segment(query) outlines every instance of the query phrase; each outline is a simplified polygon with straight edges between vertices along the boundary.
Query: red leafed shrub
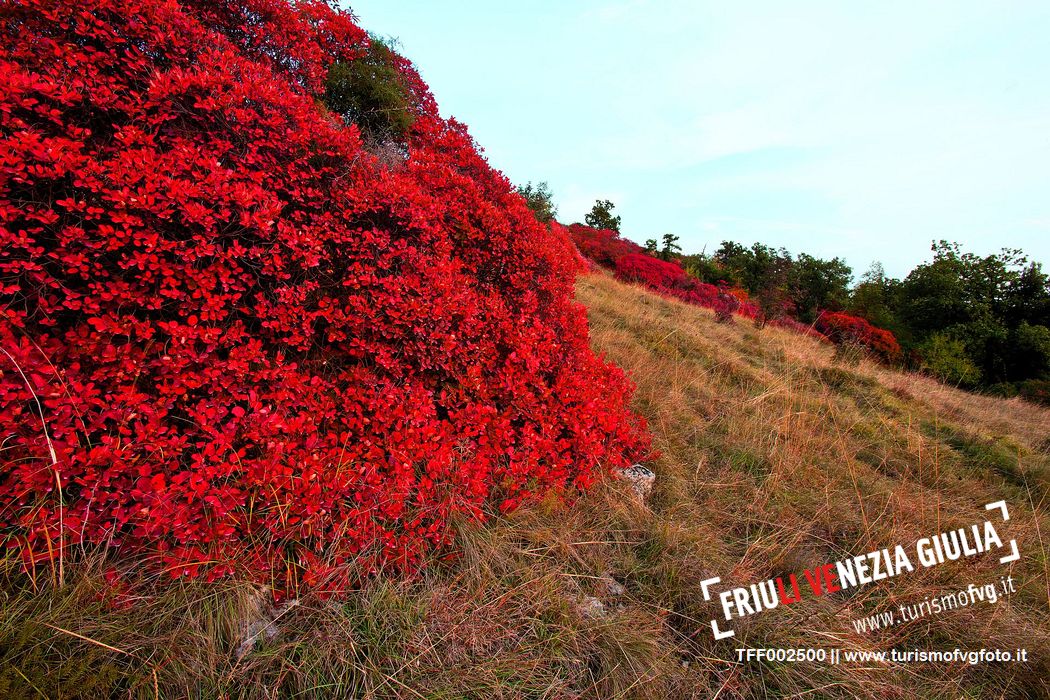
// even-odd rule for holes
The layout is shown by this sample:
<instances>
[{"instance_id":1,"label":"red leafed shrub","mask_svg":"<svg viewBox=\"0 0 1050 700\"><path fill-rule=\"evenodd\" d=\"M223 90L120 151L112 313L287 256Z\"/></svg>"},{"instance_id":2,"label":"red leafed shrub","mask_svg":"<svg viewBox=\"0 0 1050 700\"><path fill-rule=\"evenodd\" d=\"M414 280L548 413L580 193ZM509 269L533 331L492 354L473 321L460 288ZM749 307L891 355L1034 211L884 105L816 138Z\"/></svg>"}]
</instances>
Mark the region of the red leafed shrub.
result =
<instances>
[{"instance_id":1,"label":"red leafed shrub","mask_svg":"<svg viewBox=\"0 0 1050 700\"><path fill-rule=\"evenodd\" d=\"M679 297L684 301L700 306L713 309L718 302L719 288L715 285L709 284L691 278L691 283L687 292Z\"/></svg>"},{"instance_id":2,"label":"red leafed shrub","mask_svg":"<svg viewBox=\"0 0 1050 700\"><path fill-rule=\"evenodd\" d=\"M719 288L717 297L713 306L716 316L716 320L720 323L731 323L733 320L733 315L741 306L742 302L739 295L733 294L732 291L726 288ZM746 291L744 295L746 298Z\"/></svg>"},{"instance_id":3,"label":"red leafed shrub","mask_svg":"<svg viewBox=\"0 0 1050 700\"><path fill-rule=\"evenodd\" d=\"M0 537L29 564L55 559L79 543L115 545L120 552L140 552L174 575L245 573L286 585L335 583L351 559L368 568L411 565L426 548L447 541L449 516L511 507L535 493L588 486L599 471L639 459L649 448L643 423L627 409L631 388L623 373L588 350L585 312L570 299L578 263L568 239L539 225L508 181L484 162L462 125L441 119L423 83L404 59L395 64L415 110L404 143L388 145L384 158L364 146L360 130L322 107L327 66L361 59L369 38L349 17L319 2L116 0L16 1L4 7L0 80L0 348Z\"/></svg>"},{"instance_id":4,"label":"red leafed shrub","mask_svg":"<svg viewBox=\"0 0 1050 700\"><path fill-rule=\"evenodd\" d=\"M679 263L665 261L642 252L626 253L617 259L614 270L617 278L624 281L642 284L656 291L692 304L713 309L721 322L730 321L735 313L750 318L756 318L759 309L748 299L746 291L741 289L720 288L693 278Z\"/></svg>"},{"instance_id":5,"label":"red leafed shrub","mask_svg":"<svg viewBox=\"0 0 1050 700\"><path fill-rule=\"evenodd\" d=\"M607 229L597 229L581 224L570 224L566 228L581 254L599 265L612 269L616 268L618 261L625 256L632 254L645 254L645 249L633 242L620 237L616 231Z\"/></svg>"},{"instance_id":6,"label":"red leafed shrub","mask_svg":"<svg viewBox=\"0 0 1050 700\"><path fill-rule=\"evenodd\" d=\"M676 291L685 291L692 279L680 265L662 260L644 253L636 253L632 252L624 255L615 262L615 275L623 281L640 283L653 289L677 296Z\"/></svg>"},{"instance_id":7,"label":"red leafed shrub","mask_svg":"<svg viewBox=\"0 0 1050 700\"><path fill-rule=\"evenodd\" d=\"M851 344L863 347L870 351L881 360L892 363L900 361L902 354L900 346L891 332L871 325L866 319L841 312L822 312L815 323L816 329L836 344Z\"/></svg>"},{"instance_id":8,"label":"red leafed shrub","mask_svg":"<svg viewBox=\"0 0 1050 700\"><path fill-rule=\"evenodd\" d=\"M746 291L741 289L727 289L723 294L717 286L702 282L692 276L677 262L664 261L649 254L641 246L621 237L616 231L595 229L581 224L574 224L566 227L556 224L556 228L567 230L579 253L593 265L599 265L613 270L617 278L623 281L641 284L653 290L689 303L713 309L727 320L735 313L754 319L758 314L758 308L748 299Z\"/></svg>"}]
</instances>

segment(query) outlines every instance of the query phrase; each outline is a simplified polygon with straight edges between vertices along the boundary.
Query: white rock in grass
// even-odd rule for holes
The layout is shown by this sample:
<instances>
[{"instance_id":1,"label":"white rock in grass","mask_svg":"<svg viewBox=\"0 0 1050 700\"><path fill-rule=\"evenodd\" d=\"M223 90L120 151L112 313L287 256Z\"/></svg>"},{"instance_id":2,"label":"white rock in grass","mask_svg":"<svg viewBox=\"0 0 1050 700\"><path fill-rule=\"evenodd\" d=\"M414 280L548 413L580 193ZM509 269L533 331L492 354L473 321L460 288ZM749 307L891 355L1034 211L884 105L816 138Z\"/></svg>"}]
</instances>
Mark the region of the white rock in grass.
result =
<instances>
[{"instance_id":1,"label":"white rock in grass","mask_svg":"<svg viewBox=\"0 0 1050 700\"><path fill-rule=\"evenodd\" d=\"M270 641L278 635L277 621L288 612L299 605L299 601L295 599L290 599L280 606L275 607L268 603L256 605L251 618L242 620L241 627L241 640L235 652L237 662L253 650L258 640L263 639ZM262 600L264 596L268 596L268 588L264 588L258 599Z\"/></svg>"},{"instance_id":2,"label":"white rock in grass","mask_svg":"<svg viewBox=\"0 0 1050 700\"><path fill-rule=\"evenodd\" d=\"M599 577L597 583L597 589L604 595L612 597L619 597L627 594L626 588L620 583L613 578L611 574L607 573Z\"/></svg>"},{"instance_id":3,"label":"white rock in grass","mask_svg":"<svg viewBox=\"0 0 1050 700\"><path fill-rule=\"evenodd\" d=\"M652 489L656 479L655 473L640 464L636 464L621 471L621 475L630 482L632 489L643 502L646 500Z\"/></svg>"},{"instance_id":4,"label":"white rock in grass","mask_svg":"<svg viewBox=\"0 0 1050 700\"><path fill-rule=\"evenodd\" d=\"M578 609L583 616L589 618L600 618L604 616L606 612L604 603L596 597L587 595L579 599L578 604Z\"/></svg>"}]
</instances>

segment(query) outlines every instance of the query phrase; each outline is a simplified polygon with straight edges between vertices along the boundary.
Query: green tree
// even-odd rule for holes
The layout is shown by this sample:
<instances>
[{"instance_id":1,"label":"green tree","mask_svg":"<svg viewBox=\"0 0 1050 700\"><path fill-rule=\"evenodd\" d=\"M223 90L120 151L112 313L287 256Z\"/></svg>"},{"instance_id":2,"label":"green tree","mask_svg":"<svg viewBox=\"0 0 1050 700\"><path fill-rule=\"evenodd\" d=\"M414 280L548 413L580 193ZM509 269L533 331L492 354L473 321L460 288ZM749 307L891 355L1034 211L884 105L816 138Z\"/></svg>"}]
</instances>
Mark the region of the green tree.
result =
<instances>
[{"instance_id":1,"label":"green tree","mask_svg":"<svg viewBox=\"0 0 1050 700\"><path fill-rule=\"evenodd\" d=\"M714 254L714 258L724 269L728 270L749 293L754 293L766 286L770 278L770 272L783 261L790 263L791 257L784 249L777 250L757 242L748 248L734 242L723 241L718 251Z\"/></svg>"},{"instance_id":2,"label":"green tree","mask_svg":"<svg viewBox=\"0 0 1050 700\"><path fill-rule=\"evenodd\" d=\"M876 326L890 330L904 347L911 344L911 332L897 317L895 311L900 284L899 280L887 276L881 263L876 261L872 263L850 294L847 308L851 313L863 317Z\"/></svg>"},{"instance_id":3,"label":"green tree","mask_svg":"<svg viewBox=\"0 0 1050 700\"><path fill-rule=\"evenodd\" d=\"M404 139L415 120L416 114L412 96L396 67L393 40L386 40L370 35L369 46L364 56L349 62L336 61L328 69L322 101L333 112L342 116L347 123L356 124L367 139L378 142Z\"/></svg>"},{"instance_id":4,"label":"green tree","mask_svg":"<svg viewBox=\"0 0 1050 700\"><path fill-rule=\"evenodd\" d=\"M538 221L547 225L557 217L557 208L553 202L553 197L547 182L540 182L534 187L531 182L517 188L518 193L525 199L528 206L533 212Z\"/></svg>"},{"instance_id":5,"label":"green tree","mask_svg":"<svg viewBox=\"0 0 1050 700\"><path fill-rule=\"evenodd\" d=\"M958 245L942 241L933 246L934 258L932 262L916 267L902 282L899 314L904 322L914 329L919 340L947 328L972 322L985 312L972 297L966 281L966 264L960 255Z\"/></svg>"},{"instance_id":6,"label":"green tree","mask_svg":"<svg viewBox=\"0 0 1050 700\"><path fill-rule=\"evenodd\" d=\"M703 253L681 256L682 263L689 274L703 282L713 284L720 282L725 282L731 286L737 286L738 282L730 271L726 270L722 265L711 256Z\"/></svg>"},{"instance_id":7,"label":"green tree","mask_svg":"<svg viewBox=\"0 0 1050 700\"><path fill-rule=\"evenodd\" d=\"M1034 378L1045 378L1050 379L1050 328L1040 325L1033 325L1023 320L1012 334L1010 370L1009 379L1014 380Z\"/></svg>"},{"instance_id":8,"label":"green tree","mask_svg":"<svg viewBox=\"0 0 1050 700\"><path fill-rule=\"evenodd\" d=\"M848 308L851 312L861 316L880 327L886 327L885 320L893 315L890 309L892 302L891 280L887 276L881 263L876 261L872 263L851 292Z\"/></svg>"},{"instance_id":9,"label":"green tree","mask_svg":"<svg viewBox=\"0 0 1050 700\"><path fill-rule=\"evenodd\" d=\"M789 281L793 264L789 255L775 255L765 263L765 283L751 293L752 300L758 307L760 314L756 317L755 322L758 327L764 327L768 322L777 320L794 311L794 303L790 294Z\"/></svg>"},{"instance_id":10,"label":"green tree","mask_svg":"<svg viewBox=\"0 0 1050 700\"><path fill-rule=\"evenodd\" d=\"M1021 263L1022 267L1014 278L1010 280L1008 297L1005 306L1005 315L1010 325L1017 325L1024 321L1034 324L1050 327L1050 278L1043 272L1040 263L1025 260Z\"/></svg>"},{"instance_id":11,"label":"green tree","mask_svg":"<svg viewBox=\"0 0 1050 700\"><path fill-rule=\"evenodd\" d=\"M751 259L751 251L738 243L730 241L723 241L720 247L713 255L713 259L723 269L731 272L740 278L740 283L747 288L747 283L742 279L746 276L750 282L749 270Z\"/></svg>"},{"instance_id":12,"label":"green tree","mask_svg":"<svg viewBox=\"0 0 1050 700\"><path fill-rule=\"evenodd\" d=\"M592 208L591 212L585 216L585 223L593 228L600 229L610 229L619 232L621 220L620 216L612 216L612 210L616 207L610 200L596 200L595 204Z\"/></svg>"},{"instance_id":13,"label":"green tree","mask_svg":"<svg viewBox=\"0 0 1050 700\"><path fill-rule=\"evenodd\" d=\"M658 251L658 243L656 239L647 239L645 242L645 248L647 253L652 256L656 256Z\"/></svg>"},{"instance_id":14,"label":"green tree","mask_svg":"<svg viewBox=\"0 0 1050 700\"><path fill-rule=\"evenodd\" d=\"M933 260L914 269L900 284L895 297L895 314L908 329L921 351L933 334L945 332L965 343L968 358L980 369L982 381L987 384L1038 379L1047 371L1041 350L1043 333L1037 329L1047 327L1050 304L1050 285L1039 265L1028 261L1020 250L1009 249L983 257L963 252L958 244L940 241L933 244Z\"/></svg>"},{"instance_id":15,"label":"green tree","mask_svg":"<svg viewBox=\"0 0 1050 700\"><path fill-rule=\"evenodd\" d=\"M659 257L664 260L668 261L675 257L682 250L678 243L679 237L669 233L662 236L663 245L660 250Z\"/></svg>"},{"instance_id":16,"label":"green tree","mask_svg":"<svg viewBox=\"0 0 1050 700\"><path fill-rule=\"evenodd\" d=\"M946 333L938 332L930 336L921 347L922 360L921 367L943 381L958 385L969 386L977 384L981 377L981 373L970 357L965 342Z\"/></svg>"},{"instance_id":17,"label":"green tree","mask_svg":"<svg viewBox=\"0 0 1050 700\"><path fill-rule=\"evenodd\" d=\"M794 261L788 273L793 305L797 316L800 321L811 323L822 310L840 310L844 308L849 298L849 286L853 271L845 262L838 258L827 260L814 257L802 252Z\"/></svg>"}]
</instances>

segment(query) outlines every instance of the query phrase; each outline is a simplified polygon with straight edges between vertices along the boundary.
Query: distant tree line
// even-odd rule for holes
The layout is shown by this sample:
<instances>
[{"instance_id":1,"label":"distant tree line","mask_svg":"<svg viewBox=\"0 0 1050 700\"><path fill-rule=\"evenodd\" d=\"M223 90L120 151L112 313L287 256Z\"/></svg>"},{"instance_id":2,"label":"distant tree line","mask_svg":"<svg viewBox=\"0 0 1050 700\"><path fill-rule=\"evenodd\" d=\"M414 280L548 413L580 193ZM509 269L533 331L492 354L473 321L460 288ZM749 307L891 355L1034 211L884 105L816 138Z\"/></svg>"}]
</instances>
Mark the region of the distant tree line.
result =
<instances>
[{"instance_id":1,"label":"distant tree line","mask_svg":"<svg viewBox=\"0 0 1050 700\"><path fill-rule=\"evenodd\" d=\"M963 252L958 244L940 241L933 245L933 261L917 266L902 280L890 278L875 264L850 293L851 308L896 333L903 346L913 351L915 363L948 381L966 386L990 388L1007 395L1020 392L1046 401L1050 377L1050 281L1039 263L1028 259L1019 249L1008 249L985 257Z\"/></svg>"},{"instance_id":2,"label":"distant tree line","mask_svg":"<svg viewBox=\"0 0 1050 700\"><path fill-rule=\"evenodd\" d=\"M1021 392L1036 398L1046 391L1050 377L1050 284L1039 263L1030 260L1019 250L1008 249L983 257L963 252L958 244L941 241L933 244L933 261L921 264L900 280L887 276L879 263L873 264L856 285L851 285L852 270L841 258L823 259L803 253L793 256L787 251L756 243L749 248L727 241L713 254L680 256L685 267L699 279L713 283L720 281L746 289L767 319L786 313L805 323L813 323L822 311L848 311L892 332L904 350L907 364L927 371L948 382L972 388L983 388L1009 395Z\"/></svg>"}]
</instances>

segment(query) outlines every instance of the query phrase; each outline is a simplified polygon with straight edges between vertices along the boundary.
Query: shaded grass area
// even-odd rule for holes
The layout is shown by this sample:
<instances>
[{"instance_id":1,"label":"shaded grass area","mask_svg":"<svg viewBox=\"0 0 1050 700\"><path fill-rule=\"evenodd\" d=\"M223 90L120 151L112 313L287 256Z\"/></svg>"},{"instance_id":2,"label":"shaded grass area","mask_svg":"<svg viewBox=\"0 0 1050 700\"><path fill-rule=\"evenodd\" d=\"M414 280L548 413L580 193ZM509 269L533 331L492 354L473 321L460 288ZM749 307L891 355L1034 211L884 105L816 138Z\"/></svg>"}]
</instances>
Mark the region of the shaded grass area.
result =
<instances>
[{"instance_id":1,"label":"shaded grass area","mask_svg":"<svg viewBox=\"0 0 1050 700\"><path fill-rule=\"evenodd\" d=\"M926 379L835 356L832 348L780 329L716 324L712 312L665 300L598 274L580 279L578 297L588 308L594 346L629 371L638 385L636 407L648 418L661 456L651 464L659 479L647 505L634 501L622 481L607 481L570 505L553 497L482 526L461 526L455 559L433 562L414 579L380 579L357 591L303 598L295 608L272 608L266 593L242 582L180 583L119 594L105 585L98 555L69 566L65 587L38 580L36 589L11 567L5 572L0 609L0 697L389 698L853 698L1050 697L1050 619L1045 535L1050 529L1046 500L1050 411L1018 401L971 396ZM721 612L701 595L700 580L719 575L725 585L745 585L976 522L984 517L983 504L1006 498L1013 516L1004 534L1018 539L1023 558L1005 568L988 556L952 563L735 621L736 638L715 643L708 622ZM856 650L1028 648L1032 660L1020 665L738 663L735 648L817 646ZM856 634L852 619L997 579L1008 572L1020 589L996 605L978 604L870 634ZM274 622L243 657L238 656L248 620ZM588 595L603 603L600 615L584 604Z\"/></svg>"}]
</instances>

